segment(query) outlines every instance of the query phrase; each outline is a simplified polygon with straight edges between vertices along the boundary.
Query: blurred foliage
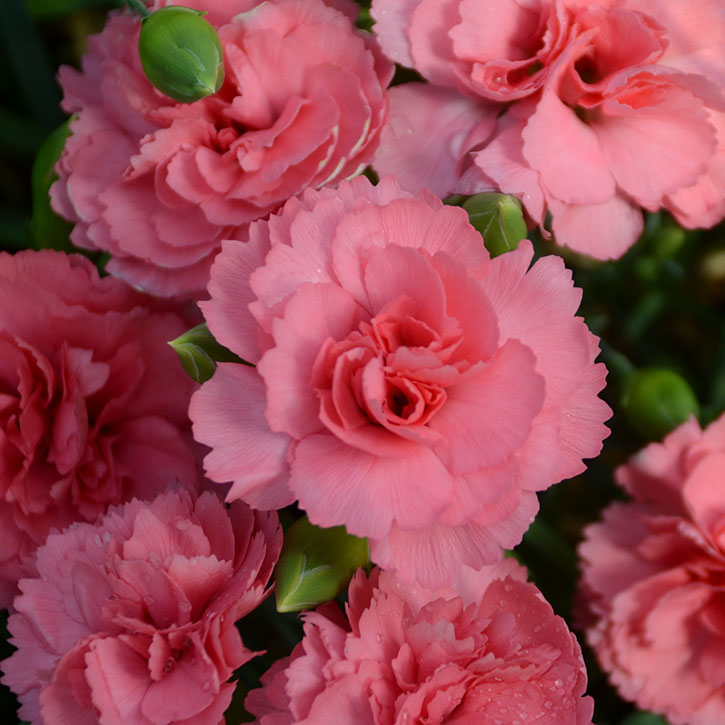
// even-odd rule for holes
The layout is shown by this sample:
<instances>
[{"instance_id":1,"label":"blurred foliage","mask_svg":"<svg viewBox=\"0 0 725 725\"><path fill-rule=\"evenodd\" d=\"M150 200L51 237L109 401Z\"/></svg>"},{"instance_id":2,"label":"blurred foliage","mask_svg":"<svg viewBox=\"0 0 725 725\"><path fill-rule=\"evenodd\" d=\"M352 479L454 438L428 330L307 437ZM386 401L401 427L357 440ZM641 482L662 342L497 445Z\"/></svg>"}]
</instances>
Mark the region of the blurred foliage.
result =
<instances>
[{"instance_id":1,"label":"blurred foliage","mask_svg":"<svg viewBox=\"0 0 725 725\"><path fill-rule=\"evenodd\" d=\"M585 525L597 519L602 508L623 495L612 483L612 471L646 443L624 416L620 402L632 372L645 367L672 368L689 383L699 403L701 423L707 424L725 409L725 226L703 231L683 231L666 213L648 214L643 237L620 261L601 263L558 248L534 235L537 254L559 253L573 272L576 284L583 290L581 313L594 333L602 337L602 359L611 371L604 395L614 412L602 454L590 463L587 472L541 493L541 512L515 553L557 612L575 626L581 615L576 606L577 559L575 549ZM34 159L46 137L64 122L55 75L61 63L79 66L88 35L101 29L107 10L121 5L113 0L3 0L0 28L0 62L5 71L0 77L0 249L13 250L35 246L68 248L68 225L53 217L41 198L52 179L52 139L39 158L34 185L30 182ZM278 613L271 598L239 623L245 642L252 650L267 651L238 671L239 686L230 710L230 723L249 719L241 706L247 690L258 685L258 677L277 659L288 654L302 634L298 615ZM589 671L590 691L596 702L595 722L599 725L666 725L659 716L639 712L620 699L584 645ZM15 697L4 687L0 689L1 722L14 722ZM394 83L420 79L414 71L398 69ZM300 516L289 510L281 514L286 529ZM364 13L358 25L367 29L371 26L370 14ZM12 650L2 635L0 658Z\"/></svg>"}]
</instances>

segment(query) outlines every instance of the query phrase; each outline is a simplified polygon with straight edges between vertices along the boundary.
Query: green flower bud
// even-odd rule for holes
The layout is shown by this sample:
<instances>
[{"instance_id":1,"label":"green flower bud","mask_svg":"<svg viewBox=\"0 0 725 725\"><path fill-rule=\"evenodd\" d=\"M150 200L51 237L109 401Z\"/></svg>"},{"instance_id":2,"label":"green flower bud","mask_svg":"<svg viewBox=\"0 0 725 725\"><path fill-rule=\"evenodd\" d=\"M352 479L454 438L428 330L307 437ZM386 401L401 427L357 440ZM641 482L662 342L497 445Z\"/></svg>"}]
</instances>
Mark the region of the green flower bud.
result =
<instances>
[{"instance_id":1,"label":"green flower bud","mask_svg":"<svg viewBox=\"0 0 725 725\"><path fill-rule=\"evenodd\" d=\"M368 541L348 534L343 526L323 529L312 525L305 516L292 525L285 534L283 550L275 571L276 603L278 612L289 612L312 608L332 599L346 587L354 572L360 567L367 565L369 558Z\"/></svg>"},{"instance_id":2,"label":"green flower bud","mask_svg":"<svg viewBox=\"0 0 725 725\"><path fill-rule=\"evenodd\" d=\"M217 342L208 329L207 325L203 323L189 330L177 338L168 343L176 352L185 371L190 377L198 382L204 382L212 377L215 371L217 362L234 362L246 364L243 360Z\"/></svg>"},{"instance_id":3,"label":"green flower bud","mask_svg":"<svg viewBox=\"0 0 725 725\"><path fill-rule=\"evenodd\" d=\"M167 6L143 18L139 42L139 52L144 72L151 83L159 90L176 101L190 103L215 93L221 88L224 80L224 68L222 48L216 30L202 17L203 13L186 7Z\"/></svg>"},{"instance_id":4,"label":"green flower bud","mask_svg":"<svg viewBox=\"0 0 725 725\"><path fill-rule=\"evenodd\" d=\"M697 415L699 411L698 402L689 384L681 375L670 369L647 368L637 371L629 382L622 399L623 408L631 427L648 440L660 440L667 434L693 415Z\"/></svg>"},{"instance_id":5,"label":"green flower bud","mask_svg":"<svg viewBox=\"0 0 725 725\"><path fill-rule=\"evenodd\" d=\"M478 194L467 199L462 206L468 213L471 223L482 235L486 247L493 257L516 248L519 242L527 236L527 229L524 219L521 204L517 198L510 195L490 192Z\"/></svg>"}]
</instances>

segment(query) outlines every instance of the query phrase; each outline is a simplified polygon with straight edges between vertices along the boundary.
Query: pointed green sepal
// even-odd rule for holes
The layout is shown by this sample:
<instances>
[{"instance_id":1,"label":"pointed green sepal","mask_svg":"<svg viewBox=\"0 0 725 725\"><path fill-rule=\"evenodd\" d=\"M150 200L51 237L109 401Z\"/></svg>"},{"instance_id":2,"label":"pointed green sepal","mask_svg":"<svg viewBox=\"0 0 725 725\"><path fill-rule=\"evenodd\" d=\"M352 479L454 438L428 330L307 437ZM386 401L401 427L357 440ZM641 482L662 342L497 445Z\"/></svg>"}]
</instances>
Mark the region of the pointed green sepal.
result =
<instances>
[{"instance_id":1,"label":"pointed green sepal","mask_svg":"<svg viewBox=\"0 0 725 725\"><path fill-rule=\"evenodd\" d=\"M369 562L369 552L368 541L348 534L343 526L328 528L320 528L311 524L306 517L302 517L286 531L283 550L275 571L277 611L292 612L315 607L332 599L345 588L355 571Z\"/></svg>"},{"instance_id":2,"label":"pointed green sepal","mask_svg":"<svg viewBox=\"0 0 725 725\"><path fill-rule=\"evenodd\" d=\"M644 368L634 373L626 386L622 399L623 408L631 427L647 440L660 440L668 433L684 422L691 416L699 414L699 403L690 385L683 377L673 370L664 368Z\"/></svg>"},{"instance_id":3,"label":"pointed green sepal","mask_svg":"<svg viewBox=\"0 0 725 725\"><path fill-rule=\"evenodd\" d=\"M138 48L144 72L151 83L164 94L181 103L191 103L218 92L224 82L224 67L222 47L216 30L202 16L202 12L189 8L177 6L167 6L143 18Z\"/></svg>"},{"instance_id":4,"label":"pointed green sepal","mask_svg":"<svg viewBox=\"0 0 725 725\"><path fill-rule=\"evenodd\" d=\"M73 225L56 214L51 207L49 193L51 185L58 177L55 171L55 166L63 151L67 139L70 134L70 119L50 133L41 145L34 160L31 179L32 191L32 215L28 224L31 235L37 247L71 251L72 247L69 238Z\"/></svg>"},{"instance_id":5,"label":"pointed green sepal","mask_svg":"<svg viewBox=\"0 0 725 725\"><path fill-rule=\"evenodd\" d=\"M177 338L168 343L176 352L184 369L189 376L198 382L204 382L212 377L216 368L216 362L235 362L243 364L249 364L226 348L219 344L210 332L206 324L202 323L189 330Z\"/></svg>"},{"instance_id":6,"label":"pointed green sepal","mask_svg":"<svg viewBox=\"0 0 725 725\"><path fill-rule=\"evenodd\" d=\"M469 215L471 223L482 235L486 247L492 256L496 256L516 248L519 242L527 236L527 229L520 202L516 197L505 194L490 192L475 195L467 199L462 205Z\"/></svg>"}]
</instances>

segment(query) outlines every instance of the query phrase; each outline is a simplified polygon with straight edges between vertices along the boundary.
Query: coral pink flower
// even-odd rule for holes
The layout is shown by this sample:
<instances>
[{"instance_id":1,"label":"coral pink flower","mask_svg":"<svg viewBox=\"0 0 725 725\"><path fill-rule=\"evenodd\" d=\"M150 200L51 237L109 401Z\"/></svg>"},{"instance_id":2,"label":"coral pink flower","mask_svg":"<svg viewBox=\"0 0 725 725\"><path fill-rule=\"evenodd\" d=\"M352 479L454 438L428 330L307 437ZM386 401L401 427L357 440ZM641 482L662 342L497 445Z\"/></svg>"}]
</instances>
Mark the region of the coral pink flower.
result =
<instances>
[{"instance_id":1,"label":"coral pink flower","mask_svg":"<svg viewBox=\"0 0 725 725\"><path fill-rule=\"evenodd\" d=\"M95 520L108 506L135 497L150 498L173 481L195 486L198 475L186 410L193 387L166 342L182 333L189 326L177 313L165 312L122 282L110 278L100 279L94 266L80 255L25 251L12 256L0 253L0 522L0 606L7 606L16 592L16 581L24 572L22 558L31 553L53 527L61 528L76 520Z\"/></svg>"},{"instance_id":2,"label":"coral pink flower","mask_svg":"<svg viewBox=\"0 0 725 725\"><path fill-rule=\"evenodd\" d=\"M399 723L478 723L562 725L590 725L593 708L591 697L582 697L588 680L577 640L533 585L526 583L525 571L511 559L478 572L464 566L455 588L432 590L400 582L391 572L375 570L368 579L360 570L351 581L345 617L335 603L305 614L305 637L289 657L276 663L263 678L263 689L250 692L245 704L262 725L318 725L334 722L376 725Z\"/></svg>"},{"instance_id":3,"label":"coral pink flower","mask_svg":"<svg viewBox=\"0 0 725 725\"><path fill-rule=\"evenodd\" d=\"M225 243L212 269L209 301L200 303L212 333L225 345L257 367L220 363L214 376L193 396L190 411L196 439L212 447L204 465L213 481L234 481L228 499L242 498L257 508L277 508L297 500L313 523L326 527L344 524L352 534L372 538L372 558L384 567L397 567L427 586L451 581L461 561L475 567L498 560L502 548L516 545L538 509L535 492L583 470L582 458L598 454L610 409L597 397L607 371L593 362L598 352L596 339L574 314L581 299L560 259L547 256L529 269L533 250L527 241L515 251L492 260L463 210L446 206L426 191L414 199L388 177L375 188L363 176L335 190L307 191L268 220L251 225L249 244Z\"/></svg>"},{"instance_id":4,"label":"coral pink flower","mask_svg":"<svg viewBox=\"0 0 725 725\"><path fill-rule=\"evenodd\" d=\"M178 104L155 90L144 76L137 50L140 22L129 14L111 15L104 32L91 38L81 73L66 67L60 70L66 112L78 114L71 123L72 134L57 167L60 178L52 187L54 209L76 223L72 238L77 245L112 252L107 270L159 295L198 294L205 288L211 263L224 238L246 239L248 222L263 217L309 185L315 187L357 174L371 160L387 110L386 86L392 74L392 65L382 57L370 35L356 30L348 16L331 6L348 7L343 1L326 4L320 0L238 0L197 0L196 5L209 12L208 18L218 29L225 58L226 80L219 93L191 104ZM172 4L157 0L155 7Z\"/></svg>"},{"instance_id":5,"label":"coral pink flower","mask_svg":"<svg viewBox=\"0 0 725 725\"><path fill-rule=\"evenodd\" d=\"M583 561L583 589L596 620L586 635L621 694L642 707L665 715L673 725L712 725L725 720L725 415L702 431L692 418L659 443L650 445L617 471L617 480L634 497L632 503L616 503L606 510L603 522L587 527L580 551Z\"/></svg>"},{"instance_id":6,"label":"coral pink flower","mask_svg":"<svg viewBox=\"0 0 725 725\"><path fill-rule=\"evenodd\" d=\"M23 579L8 626L18 651L3 663L4 681L21 700L20 717L33 723L132 723L136 725L183 723L218 725L236 687L227 681L233 670L255 656L242 642L234 623L264 600L265 587L282 545L276 513L255 513L239 501L227 509L214 493L204 492L196 501L188 492L170 491L149 502L134 501L112 509L95 524L82 523L50 536L37 553L37 577Z\"/></svg>"},{"instance_id":7,"label":"coral pink flower","mask_svg":"<svg viewBox=\"0 0 725 725\"><path fill-rule=\"evenodd\" d=\"M382 173L399 173L406 187L414 192L426 186L443 195L456 191L466 193L495 188L520 196L532 220L542 225L548 208L557 242L601 259L620 256L637 239L642 228L641 209L670 209L684 226L711 226L725 216L725 70L722 45L725 40L725 9L719 0L698 0L666 6L654 0L613 0L590 3L579 0L551 0L484 2L477 0L373 0L376 31L384 50L396 61L416 68L434 85L408 84L391 92L391 118L374 165ZM428 122L432 107L436 124Z\"/></svg>"}]
</instances>

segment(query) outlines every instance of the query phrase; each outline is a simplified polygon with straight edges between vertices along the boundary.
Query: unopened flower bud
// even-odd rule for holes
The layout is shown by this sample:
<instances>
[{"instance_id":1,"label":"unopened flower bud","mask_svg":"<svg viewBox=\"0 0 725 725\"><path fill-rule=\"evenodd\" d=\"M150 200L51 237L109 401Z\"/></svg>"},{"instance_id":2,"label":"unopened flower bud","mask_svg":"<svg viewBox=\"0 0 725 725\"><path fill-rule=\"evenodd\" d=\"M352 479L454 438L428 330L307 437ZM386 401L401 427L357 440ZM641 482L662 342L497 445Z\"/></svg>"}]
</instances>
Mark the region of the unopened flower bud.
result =
<instances>
[{"instance_id":1,"label":"unopened flower bud","mask_svg":"<svg viewBox=\"0 0 725 725\"><path fill-rule=\"evenodd\" d=\"M482 235L486 247L493 257L516 248L519 242L527 236L527 229L520 202L516 197L505 194L490 192L475 195L466 200L462 205L469 215L471 223Z\"/></svg>"},{"instance_id":2,"label":"unopened flower bud","mask_svg":"<svg viewBox=\"0 0 725 725\"><path fill-rule=\"evenodd\" d=\"M223 52L216 30L202 17L203 13L190 8L169 5L143 18L139 42L139 52L144 72L151 83L159 90L176 101L190 103L215 93L221 88L224 80Z\"/></svg>"},{"instance_id":3,"label":"unopened flower bud","mask_svg":"<svg viewBox=\"0 0 725 725\"><path fill-rule=\"evenodd\" d=\"M688 382L675 371L668 369L647 368L639 370L634 374L625 391L622 402L625 413L632 428L649 440L659 440L690 417L700 412L698 402Z\"/></svg>"},{"instance_id":4,"label":"unopened flower bud","mask_svg":"<svg viewBox=\"0 0 725 725\"><path fill-rule=\"evenodd\" d=\"M245 363L240 358L217 342L208 329L205 322L196 326L168 343L175 350L186 373L197 382L204 382L212 377L216 369L216 362L232 362Z\"/></svg>"}]
</instances>

